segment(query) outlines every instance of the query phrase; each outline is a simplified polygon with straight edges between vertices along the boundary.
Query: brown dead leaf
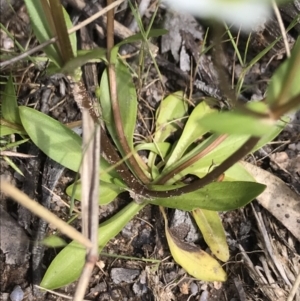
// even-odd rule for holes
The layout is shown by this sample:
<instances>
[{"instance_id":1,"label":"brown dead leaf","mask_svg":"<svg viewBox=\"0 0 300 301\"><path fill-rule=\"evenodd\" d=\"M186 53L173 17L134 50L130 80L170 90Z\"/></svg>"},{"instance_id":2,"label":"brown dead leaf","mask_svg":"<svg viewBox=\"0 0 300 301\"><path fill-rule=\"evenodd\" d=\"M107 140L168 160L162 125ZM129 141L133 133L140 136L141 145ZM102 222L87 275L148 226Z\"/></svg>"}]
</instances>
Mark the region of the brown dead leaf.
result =
<instances>
[{"instance_id":1,"label":"brown dead leaf","mask_svg":"<svg viewBox=\"0 0 300 301\"><path fill-rule=\"evenodd\" d=\"M258 182L266 185L267 187L263 193L257 197L258 202L282 223L300 242L300 196L291 190L282 180L268 172L258 167L253 165L246 162L242 162L246 168Z\"/></svg>"}]
</instances>

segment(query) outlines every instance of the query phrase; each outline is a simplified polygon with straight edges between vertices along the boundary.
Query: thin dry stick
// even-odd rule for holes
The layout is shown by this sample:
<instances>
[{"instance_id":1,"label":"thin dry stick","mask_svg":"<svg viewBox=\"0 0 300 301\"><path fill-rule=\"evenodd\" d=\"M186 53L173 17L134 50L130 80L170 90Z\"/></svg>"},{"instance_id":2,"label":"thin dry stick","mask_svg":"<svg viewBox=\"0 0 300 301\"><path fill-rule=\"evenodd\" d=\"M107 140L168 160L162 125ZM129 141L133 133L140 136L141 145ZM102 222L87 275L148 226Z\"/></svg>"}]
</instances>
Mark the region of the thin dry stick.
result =
<instances>
[{"instance_id":1,"label":"thin dry stick","mask_svg":"<svg viewBox=\"0 0 300 301\"><path fill-rule=\"evenodd\" d=\"M293 300L295 295L296 295L298 288L299 290L300 282L300 272L299 272L295 281L288 297L287 301L291 301Z\"/></svg>"},{"instance_id":2,"label":"thin dry stick","mask_svg":"<svg viewBox=\"0 0 300 301\"><path fill-rule=\"evenodd\" d=\"M287 36L285 28L280 12L276 3L275 0L272 0L272 4L274 12L276 16L280 29L284 43L286 51L287 57L290 57L291 53L290 52L289 44L288 43Z\"/></svg>"},{"instance_id":3,"label":"thin dry stick","mask_svg":"<svg viewBox=\"0 0 300 301\"><path fill-rule=\"evenodd\" d=\"M2 68L14 63L15 63L41 50L47 46L54 43L57 39L57 37L54 37L49 40L41 44L36 47L25 52L9 60L0 63L0 68ZM124 2L126 0L118 0L109 5L102 10L92 16L84 21L68 30L68 33L71 34L75 32L85 26L89 24L101 16L107 13L108 11Z\"/></svg>"},{"instance_id":4,"label":"thin dry stick","mask_svg":"<svg viewBox=\"0 0 300 301\"><path fill-rule=\"evenodd\" d=\"M91 276L93 269L98 257L98 210L99 188L99 166L98 162L100 161L100 131L99 124L95 123L92 118L88 109L84 107L82 110L83 128L83 158L81 175L82 189L82 227L83 235L90 238L92 245L92 249L88 250L87 259L78 284L73 301L81 301L83 298Z\"/></svg>"},{"instance_id":5,"label":"thin dry stick","mask_svg":"<svg viewBox=\"0 0 300 301\"><path fill-rule=\"evenodd\" d=\"M20 204L42 219L56 226L57 229L68 236L72 239L75 240L87 248L91 248L92 244L90 240L85 237L79 232L71 226L59 218L54 214L42 206L38 203L32 200L24 193L12 185L2 180L0 184L0 189L3 193L12 198Z\"/></svg>"}]
</instances>

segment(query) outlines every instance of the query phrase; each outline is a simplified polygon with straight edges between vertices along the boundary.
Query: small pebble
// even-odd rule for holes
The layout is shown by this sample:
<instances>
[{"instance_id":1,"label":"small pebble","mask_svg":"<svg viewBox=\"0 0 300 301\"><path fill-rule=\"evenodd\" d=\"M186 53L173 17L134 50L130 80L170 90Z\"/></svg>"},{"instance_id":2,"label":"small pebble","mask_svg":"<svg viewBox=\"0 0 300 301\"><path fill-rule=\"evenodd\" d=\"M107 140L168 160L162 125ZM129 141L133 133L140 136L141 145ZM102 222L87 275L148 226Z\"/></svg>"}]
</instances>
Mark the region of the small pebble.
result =
<instances>
[{"instance_id":1,"label":"small pebble","mask_svg":"<svg viewBox=\"0 0 300 301\"><path fill-rule=\"evenodd\" d=\"M198 292L198 285L195 283L193 281L190 285L190 291L192 295L196 295Z\"/></svg>"},{"instance_id":2,"label":"small pebble","mask_svg":"<svg viewBox=\"0 0 300 301\"><path fill-rule=\"evenodd\" d=\"M11 301L22 301L24 297L24 293L20 286L18 285L16 286L15 286L11 294L10 293L10 297Z\"/></svg>"},{"instance_id":3,"label":"small pebble","mask_svg":"<svg viewBox=\"0 0 300 301\"><path fill-rule=\"evenodd\" d=\"M130 283L140 275L140 270L133 269L117 268L112 268L111 273L111 278L112 278L114 283L118 284L122 282Z\"/></svg>"}]
</instances>

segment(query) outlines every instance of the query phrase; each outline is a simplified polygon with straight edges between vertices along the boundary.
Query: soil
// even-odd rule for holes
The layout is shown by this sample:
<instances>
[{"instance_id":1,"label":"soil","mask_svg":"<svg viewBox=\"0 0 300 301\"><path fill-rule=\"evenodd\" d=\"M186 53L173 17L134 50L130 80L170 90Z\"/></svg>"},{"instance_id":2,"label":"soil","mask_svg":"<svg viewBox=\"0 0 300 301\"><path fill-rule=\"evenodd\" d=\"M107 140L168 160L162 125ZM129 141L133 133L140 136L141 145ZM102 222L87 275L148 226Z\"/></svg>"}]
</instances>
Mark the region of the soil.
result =
<instances>
[{"instance_id":1,"label":"soil","mask_svg":"<svg viewBox=\"0 0 300 301\"><path fill-rule=\"evenodd\" d=\"M105 247L91 277L85 300L153 300L226 301L287 300L291 287L300 271L300 242L284 226L255 200L245 207L234 211L220 213L230 249L230 259L223 266L229 276L225 283L199 281L189 276L172 258L166 241L162 216L156 206L147 206ZM191 107L207 96L217 99L215 106L223 109L232 105L222 89L217 70L222 69L227 78L237 83L242 68L230 43L223 43L223 57L218 57L215 49L200 56L199 49L205 35L207 24L190 16L169 13L161 6L155 19L155 27L166 27L170 32L162 38L152 39L152 45L157 51L156 61L162 76L162 84L150 56L145 57L143 78L135 81L139 99L139 108L136 130L136 141L153 133L153 117L161 99L169 93L181 90L191 94ZM1 245L0 252L1 274L1 300L65 300L75 294L76 282L54 292L41 293L36 287L48 266L60 249L44 248L36 249L35 244L39 227L45 227L46 236L56 232L54 227L43 223L28 211L1 194ZM47 205L50 210L66 221L68 214L68 209L61 200L70 203L70 199L65 192L66 187L75 180L76 174L57 165L29 142L18 148L18 152L34 155L34 158L13 159L14 163L24 172L25 177L20 176L1 157L1 182L5 179L34 199L42 203L46 194L50 201ZM3 75L13 73L20 86L18 90L18 104L33 107L64 123L74 122L82 118L67 78L59 76L50 77L45 74L43 67L34 66L24 61L2 69ZM291 114L291 123L274 141L245 159L281 178L300 198L300 112ZM240 97L242 102L262 100L266 91L267 83L276 69L286 57L283 44L281 41L247 72ZM199 245L203 250L210 251L188 213L177 210L168 210L168 216L172 229L181 240ZM29 41L30 48L38 43L30 38L29 25L26 10L17 3L15 15L2 21L19 42L24 44ZM260 32L253 33L247 56L248 62L277 37L278 23L274 17ZM124 193L113 202L99 209L99 222L105 221L130 201L130 194ZM85 33L91 46L106 44L100 28L105 28L102 21L88 26ZM127 28L134 29L134 19L129 8L125 8L115 15L118 22ZM93 9L80 13L76 8L75 1L62 1L73 18L82 21ZM127 54L129 66L138 72L136 48L126 47L121 49L123 55ZM0 43L3 51L13 51L7 45L14 45L14 41L2 34ZM263 228L272 242L271 250L285 271L278 270L277 262L267 248ZM155 8L152 2L143 17L144 27L149 24ZM291 48L299 33L298 26L287 35ZM240 36L240 48L244 52L247 37ZM88 91L94 96L94 86L86 79ZM288 11L281 10L286 22L290 21ZM78 219L72 225L80 230L82 220ZM100 75L103 69L101 65L94 65L96 72ZM121 31L116 33L116 41L124 38ZM91 69L84 69L84 74L87 78ZM300 301L299 288L294 300ZM80 203L75 201L75 208L80 210ZM42 255L38 258L33 253L37 250ZM49 194L44 187L48 188L56 194ZM213 36L209 36L208 43L213 43ZM156 259L151 262L144 259Z\"/></svg>"}]
</instances>

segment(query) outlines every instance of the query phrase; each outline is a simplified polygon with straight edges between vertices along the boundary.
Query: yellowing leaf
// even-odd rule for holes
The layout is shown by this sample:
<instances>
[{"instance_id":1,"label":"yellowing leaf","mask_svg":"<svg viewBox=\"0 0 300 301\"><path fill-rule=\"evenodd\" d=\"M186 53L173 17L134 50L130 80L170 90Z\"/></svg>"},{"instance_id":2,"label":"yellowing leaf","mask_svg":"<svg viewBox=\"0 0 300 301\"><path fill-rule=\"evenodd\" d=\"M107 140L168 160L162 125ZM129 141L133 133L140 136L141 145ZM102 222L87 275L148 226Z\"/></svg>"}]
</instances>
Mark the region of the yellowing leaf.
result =
<instances>
[{"instance_id":1,"label":"yellowing leaf","mask_svg":"<svg viewBox=\"0 0 300 301\"><path fill-rule=\"evenodd\" d=\"M174 235L172 233L168 227L167 219L163 208L160 207L162 213L164 217L165 223L165 230L168 243L171 253L175 261L181 266L192 276L200 280L207 281L226 281L227 277L226 272L222 268L218 261L205 252L199 248L182 242Z\"/></svg>"},{"instance_id":2,"label":"yellowing leaf","mask_svg":"<svg viewBox=\"0 0 300 301\"><path fill-rule=\"evenodd\" d=\"M192 213L194 218L203 235L205 241L214 255L219 259L225 263L229 258L229 249L226 240L225 232L222 223L218 214L216 211L213 211L201 209L196 209L192 211Z\"/></svg>"}]
</instances>

